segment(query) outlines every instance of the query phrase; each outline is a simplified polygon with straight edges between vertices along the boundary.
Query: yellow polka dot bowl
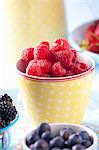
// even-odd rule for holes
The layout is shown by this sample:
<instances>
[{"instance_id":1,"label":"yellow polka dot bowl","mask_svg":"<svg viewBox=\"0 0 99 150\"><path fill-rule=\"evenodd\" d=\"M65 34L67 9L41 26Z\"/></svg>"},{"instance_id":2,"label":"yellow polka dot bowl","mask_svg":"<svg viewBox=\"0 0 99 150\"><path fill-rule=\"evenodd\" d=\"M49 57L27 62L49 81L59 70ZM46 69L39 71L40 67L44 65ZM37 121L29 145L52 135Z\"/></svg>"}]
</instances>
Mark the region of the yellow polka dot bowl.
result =
<instances>
[{"instance_id":1,"label":"yellow polka dot bowl","mask_svg":"<svg viewBox=\"0 0 99 150\"><path fill-rule=\"evenodd\" d=\"M23 65L18 61L16 66L18 74L18 80L20 92L26 112L28 113L31 119L32 123L36 126L42 122L47 121L45 122L53 123L57 122L61 123L65 122L74 123L81 123L83 120L84 114L88 104L89 100L91 85L94 73L94 66L95 68L94 62L90 57L80 53L78 53L78 60L85 62L90 66L89 70L85 72L80 74L67 77L43 77L31 76L21 72L19 68Z\"/></svg>"}]
</instances>

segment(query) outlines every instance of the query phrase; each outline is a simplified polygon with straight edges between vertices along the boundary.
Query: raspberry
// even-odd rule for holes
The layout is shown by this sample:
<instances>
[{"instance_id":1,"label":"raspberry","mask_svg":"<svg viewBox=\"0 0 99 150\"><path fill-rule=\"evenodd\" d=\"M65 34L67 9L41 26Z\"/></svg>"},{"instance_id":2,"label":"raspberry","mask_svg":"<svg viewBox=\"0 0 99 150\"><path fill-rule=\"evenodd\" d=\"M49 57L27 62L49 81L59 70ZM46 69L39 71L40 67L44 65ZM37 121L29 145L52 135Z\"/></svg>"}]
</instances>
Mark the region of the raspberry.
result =
<instances>
[{"instance_id":1,"label":"raspberry","mask_svg":"<svg viewBox=\"0 0 99 150\"><path fill-rule=\"evenodd\" d=\"M57 61L61 62L61 64L62 64L64 68L69 68L72 64L73 53L70 51L59 51L61 52L57 52L56 55Z\"/></svg>"},{"instance_id":2,"label":"raspberry","mask_svg":"<svg viewBox=\"0 0 99 150\"><path fill-rule=\"evenodd\" d=\"M50 47L50 46L48 42L46 41L44 41L39 44L42 45L42 44L48 46L49 49Z\"/></svg>"},{"instance_id":3,"label":"raspberry","mask_svg":"<svg viewBox=\"0 0 99 150\"><path fill-rule=\"evenodd\" d=\"M92 24L89 26L88 27L85 34L86 40L87 38L89 42L90 40L90 42L94 40L94 36L93 36L96 26L96 24Z\"/></svg>"},{"instance_id":4,"label":"raspberry","mask_svg":"<svg viewBox=\"0 0 99 150\"><path fill-rule=\"evenodd\" d=\"M17 68L22 72L25 73L26 72L26 68L28 64L28 62L24 61L26 60L20 59L17 64Z\"/></svg>"},{"instance_id":5,"label":"raspberry","mask_svg":"<svg viewBox=\"0 0 99 150\"><path fill-rule=\"evenodd\" d=\"M52 48L49 52L48 59L49 61L53 63L57 62L56 57L55 50L54 52Z\"/></svg>"},{"instance_id":6,"label":"raspberry","mask_svg":"<svg viewBox=\"0 0 99 150\"><path fill-rule=\"evenodd\" d=\"M42 76L42 72L39 66L35 64L33 65L28 65L26 69L26 73L29 75L36 76Z\"/></svg>"},{"instance_id":7,"label":"raspberry","mask_svg":"<svg viewBox=\"0 0 99 150\"><path fill-rule=\"evenodd\" d=\"M98 47L96 43L90 43L89 48L88 46L88 50L96 53L99 53L99 45Z\"/></svg>"},{"instance_id":8,"label":"raspberry","mask_svg":"<svg viewBox=\"0 0 99 150\"><path fill-rule=\"evenodd\" d=\"M51 66L52 66L51 62L50 62L47 60L39 60L38 59L37 64L40 68L42 72L42 74L49 74L51 71Z\"/></svg>"},{"instance_id":9,"label":"raspberry","mask_svg":"<svg viewBox=\"0 0 99 150\"><path fill-rule=\"evenodd\" d=\"M95 35L99 38L99 23L96 27L95 31Z\"/></svg>"},{"instance_id":10,"label":"raspberry","mask_svg":"<svg viewBox=\"0 0 99 150\"><path fill-rule=\"evenodd\" d=\"M40 60L44 59L47 59L48 57L49 51L49 47L48 46L44 44L41 44L37 46L34 51L34 59Z\"/></svg>"},{"instance_id":11,"label":"raspberry","mask_svg":"<svg viewBox=\"0 0 99 150\"><path fill-rule=\"evenodd\" d=\"M56 40L55 41L52 47L52 48L55 52L67 50L70 50L70 48L69 44L67 40L62 38L60 38Z\"/></svg>"},{"instance_id":12,"label":"raspberry","mask_svg":"<svg viewBox=\"0 0 99 150\"><path fill-rule=\"evenodd\" d=\"M66 72L66 76L70 76L74 75L74 72L71 70L67 70Z\"/></svg>"},{"instance_id":13,"label":"raspberry","mask_svg":"<svg viewBox=\"0 0 99 150\"><path fill-rule=\"evenodd\" d=\"M27 62L27 63L34 58L34 48L28 48L24 50L23 49L21 56L21 58Z\"/></svg>"},{"instance_id":14,"label":"raspberry","mask_svg":"<svg viewBox=\"0 0 99 150\"><path fill-rule=\"evenodd\" d=\"M76 64L72 66L72 71L76 74L82 73L88 70L88 68L89 68L87 64L81 62L77 62Z\"/></svg>"},{"instance_id":15,"label":"raspberry","mask_svg":"<svg viewBox=\"0 0 99 150\"><path fill-rule=\"evenodd\" d=\"M71 49L71 51L73 54L72 62L75 63L77 60L77 51L73 49Z\"/></svg>"},{"instance_id":16,"label":"raspberry","mask_svg":"<svg viewBox=\"0 0 99 150\"><path fill-rule=\"evenodd\" d=\"M58 62L54 63L54 65L52 67L52 76L61 77L61 76L65 76L66 74L66 69L63 68L60 62Z\"/></svg>"},{"instance_id":17,"label":"raspberry","mask_svg":"<svg viewBox=\"0 0 99 150\"><path fill-rule=\"evenodd\" d=\"M46 76L46 74L50 73L51 69L51 63L49 61L45 60L31 60L26 69L26 73L29 75L40 76L44 76L42 75Z\"/></svg>"}]
</instances>

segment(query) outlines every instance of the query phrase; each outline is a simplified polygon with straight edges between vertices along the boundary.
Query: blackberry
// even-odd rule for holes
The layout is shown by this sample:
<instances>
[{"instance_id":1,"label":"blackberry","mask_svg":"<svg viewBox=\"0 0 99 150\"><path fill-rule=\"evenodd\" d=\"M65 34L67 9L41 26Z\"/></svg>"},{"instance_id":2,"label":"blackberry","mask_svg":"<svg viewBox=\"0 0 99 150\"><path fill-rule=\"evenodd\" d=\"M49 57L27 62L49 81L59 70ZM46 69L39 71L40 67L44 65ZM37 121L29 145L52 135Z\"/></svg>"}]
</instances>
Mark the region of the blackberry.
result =
<instances>
[{"instance_id":1,"label":"blackberry","mask_svg":"<svg viewBox=\"0 0 99 150\"><path fill-rule=\"evenodd\" d=\"M13 99L12 101L11 97L6 94L2 95L1 95L0 99L1 103L3 101L8 101L12 103Z\"/></svg>"},{"instance_id":2,"label":"blackberry","mask_svg":"<svg viewBox=\"0 0 99 150\"><path fill-rule=\"evenodd\" d=\"M0 97L0 119L1 117L0 122L0 128L2 128L9 125L11 121L12 121L16 118L17 112L16 107L13 105L12 100L10 97L10 95L9 97L6 93L5 95Z\"/></svg>"}]
</instances>

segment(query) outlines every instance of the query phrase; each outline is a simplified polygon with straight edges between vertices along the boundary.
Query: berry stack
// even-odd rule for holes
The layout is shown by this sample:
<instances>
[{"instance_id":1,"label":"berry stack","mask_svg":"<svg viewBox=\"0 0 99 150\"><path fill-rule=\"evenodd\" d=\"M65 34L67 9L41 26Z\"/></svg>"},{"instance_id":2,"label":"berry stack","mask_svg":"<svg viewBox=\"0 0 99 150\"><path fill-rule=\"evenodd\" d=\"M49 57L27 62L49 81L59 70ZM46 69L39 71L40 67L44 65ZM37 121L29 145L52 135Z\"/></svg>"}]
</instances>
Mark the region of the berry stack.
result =
<instances>
[{"instance_id":1,"label":"berry stack","mask_svg":"<svg viewBox=\"0 0 99 150\"><path fill-rule=\"evenodd\" d=\"M34 150L85 150L85 149L90 147L93 143L93 138L86 132L88 131L78 131L78 132L68 126L64 127L66 128L61 128L58 132L53 134L52 129L51 131L51 127L50 125L46 123L41 123L39 127L30 133L26 138L26 144L29 149Z\"/></svg>"},{"instance_id":2,"label":"berry stack","mask_svg":"<svg viewBox=\"0 0 99 150\"><path fill-rule=\"evenodd\" d=\"M1 94L0 101L0 129L1 129L7 126L16 118L17 112L16 108L13 104L13 99L12 101L11 97L6 94L2 95Z\"/></svg>"}]
</instances>

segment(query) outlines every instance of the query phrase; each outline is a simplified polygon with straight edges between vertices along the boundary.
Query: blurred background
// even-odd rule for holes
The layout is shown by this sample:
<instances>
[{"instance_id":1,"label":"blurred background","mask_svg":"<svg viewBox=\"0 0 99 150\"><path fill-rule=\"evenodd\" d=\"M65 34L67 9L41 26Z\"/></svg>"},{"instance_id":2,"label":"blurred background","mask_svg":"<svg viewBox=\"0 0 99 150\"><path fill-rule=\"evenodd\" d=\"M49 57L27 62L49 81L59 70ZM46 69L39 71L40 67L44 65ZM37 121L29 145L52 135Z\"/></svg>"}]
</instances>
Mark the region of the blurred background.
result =
<instances>
[{"instance_id":1,"label":"blurred background","mask_svg":"<svg viewBox=\"0 0 99 150\"><path fill-rule=\"evenodd\" d=\"M57 37L65 37L77 27L87 22L96 19L94 18L99 18L99 1L97 0L52 0L27 0L29 1L23 0L0 0L0 54L0 71L1 69L0 78L0 87L1 89L10 88L16 87L16 77L15 64L20 55L22 49L33 46L42 40L47 40L50 42Z\"/></svg>"}]
</instances>

